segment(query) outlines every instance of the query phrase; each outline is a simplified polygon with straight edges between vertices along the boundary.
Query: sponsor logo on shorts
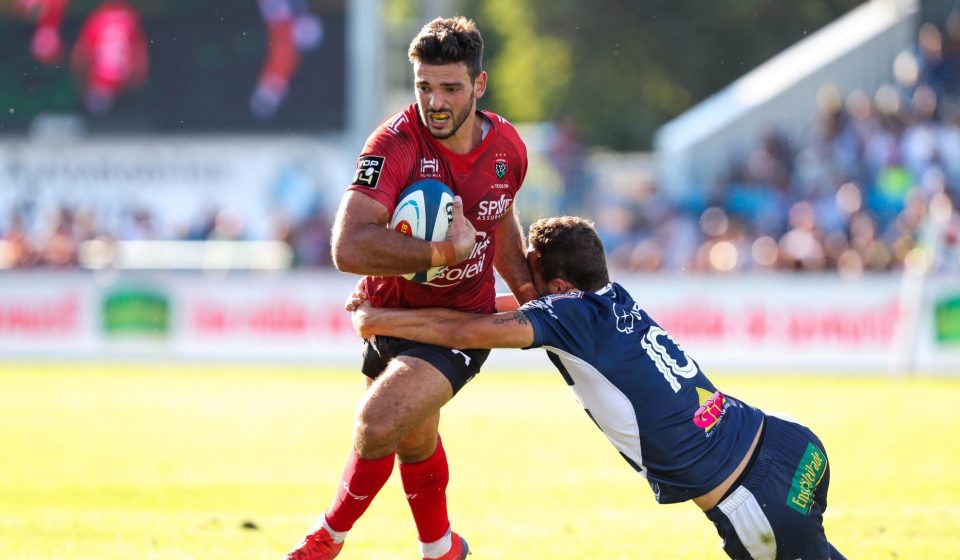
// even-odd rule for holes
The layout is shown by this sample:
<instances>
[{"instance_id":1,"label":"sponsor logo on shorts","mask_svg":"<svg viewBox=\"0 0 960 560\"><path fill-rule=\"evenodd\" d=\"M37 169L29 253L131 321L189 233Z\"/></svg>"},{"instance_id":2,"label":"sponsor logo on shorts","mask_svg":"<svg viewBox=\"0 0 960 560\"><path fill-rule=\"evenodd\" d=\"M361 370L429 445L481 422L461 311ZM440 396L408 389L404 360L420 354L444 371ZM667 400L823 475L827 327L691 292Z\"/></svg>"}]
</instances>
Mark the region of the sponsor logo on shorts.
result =
<instances>
[{"instance_id":1,"label":"sponsor logo on shorts","mask_svg":"<svg viewBox=\"0 0 960 560\"><path fill-rule=\"evenodd\" d=\"M809 515L815 493L826 471L827 459L824 453L812 443L808 443L806 450L794 474L791 486L788 492L786 502L788 506L804 515Z\"/></svg>"},{"instance_id":2,"label":"sponsor logo on shorts","mask_svg":"<svg viewBox=\"0 0 960 560\"><path fill-rule=\"evenodd\" d=\"M385 162L384 156L367 155L359 158L355 175L352 184L375 189Z\"/></svg>"}]
</instances>

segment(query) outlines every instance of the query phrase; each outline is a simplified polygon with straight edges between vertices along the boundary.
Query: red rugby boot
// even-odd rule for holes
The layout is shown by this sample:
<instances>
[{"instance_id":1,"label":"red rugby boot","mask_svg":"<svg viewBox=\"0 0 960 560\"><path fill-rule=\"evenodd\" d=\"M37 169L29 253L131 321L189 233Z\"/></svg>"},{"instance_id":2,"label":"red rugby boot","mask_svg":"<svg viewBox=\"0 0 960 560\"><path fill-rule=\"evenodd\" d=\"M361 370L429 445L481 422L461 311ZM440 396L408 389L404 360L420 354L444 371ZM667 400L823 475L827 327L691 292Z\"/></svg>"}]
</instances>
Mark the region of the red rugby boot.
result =
<instances>
[{"instance_id":1,"label":"red rugby boot","mask_svg":"<svg viewBox=\"0 0 960 560\"><path fill-rule=\"evenodd\" d=\"M284 560L332 560L338 555L343 546L342 542L338 543L334 541L326 528L322 527L316 531L307 535L297 546L297 547L286 555Z\"/></svg>"}]
</instances>

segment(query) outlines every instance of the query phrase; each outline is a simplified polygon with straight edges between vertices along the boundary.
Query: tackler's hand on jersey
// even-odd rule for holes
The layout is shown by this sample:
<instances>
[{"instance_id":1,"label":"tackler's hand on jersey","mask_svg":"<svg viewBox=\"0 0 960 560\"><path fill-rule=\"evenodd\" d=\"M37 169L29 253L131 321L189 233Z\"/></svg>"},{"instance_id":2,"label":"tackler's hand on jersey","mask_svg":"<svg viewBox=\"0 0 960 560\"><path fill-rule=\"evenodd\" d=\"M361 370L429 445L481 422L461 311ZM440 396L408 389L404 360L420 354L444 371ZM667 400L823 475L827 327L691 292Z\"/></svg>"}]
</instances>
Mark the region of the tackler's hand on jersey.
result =
<instances>
[{"instance_id":1,"label":"tackler's hand on jersey","mask_svg":"<svg viewBox=\"0 0 960 560\"><path fill-rule=\"evenodd\" d=\"M347 298L344 305L345 311L352 313L358 309L362 303L369 301L366 293L358 286Z\"/></svg>"},{"instance_id":2,"label":"tackler's hand on jersey","mask_svg":"<svg viewBox=\"0 0 960 560\"><path fill-rule=\"evenodd\" d=\"M356 334L363 339L368 339L373 333L370 332L370 327L378 310L372 306L369 302L364 299L355 299L352 306L351 318Z\"/></svg>"}]
</instances>

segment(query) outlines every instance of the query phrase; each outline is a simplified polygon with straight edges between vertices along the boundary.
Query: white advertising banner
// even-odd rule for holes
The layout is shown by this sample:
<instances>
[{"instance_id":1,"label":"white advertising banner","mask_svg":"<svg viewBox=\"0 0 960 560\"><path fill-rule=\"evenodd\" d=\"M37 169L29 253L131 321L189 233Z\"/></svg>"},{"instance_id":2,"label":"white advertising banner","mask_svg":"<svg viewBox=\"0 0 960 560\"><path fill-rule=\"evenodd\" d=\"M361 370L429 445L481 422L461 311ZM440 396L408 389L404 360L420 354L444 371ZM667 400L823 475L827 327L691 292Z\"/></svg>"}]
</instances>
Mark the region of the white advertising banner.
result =
<instances>
[{"instance_id":1,"label":"white advertising banner","mask_svg":"<svg viewBox=\"0 0 960 560\"><path fill-rule=\"evenodd\" d=\"M332 273L305 275L285 275L273 277L202 278L185 281L181 278L173 284L178 313L174 324L176 353L190 357L296 359L358 363L362 345L354 333L349 314L343 310L344 301L356 284L357 277Z\"/></svg>"},{"instance_id":2,"label":"white advertising banner","mask_svg":"<svg viewBox=\"0 0 960 560\"><path fill-rule=\"evenodd\" d=\"M192 228L208 219L210 214L222 211L236 218L243 230L244 239L273 239L277 216L296 222L316 206L333 208L352 177L355 155L347 152L340 143L324 142L307 138L258 136L249 138L130 138L86 140L65 145L55 142L0 139L0 231L13 208L33 214L34 221L41 222L61 208L94 212L99 227L128 239L149 238L169 239L186 236ZM149 218L149 224L131 223L136 216Z\"/></svg>"},{"instance_id":3,"label":"white advertising banner","mask_svg":"<svg viewBox=\"0 0 960 560\"><path fill-rule=\"evenodd\" d=\"M187 359L237 361L252 359L282 361L357 362L362 346L352 331L349 315L343 309L344 298L356 284L356 278L341 274L225 275L181 274L122 274L8 272L0 275L0 358L53 358L72 357L112 359L177 360Z\"/></svg>"},{"instance_id":4,"label":"white advertising banner","mask_svg":"<svg viewBox=\"0 0 960 560\"><path fill-rule=\"evenodd\" d=\"M906 357L907 365L921 369L940 370L947 373L960 374L960 278L953 276L943 276L924 283L922 292L918 298L920 303L915 322L907 323L906 338L901 342L906 346L914 346L914 352Z\"/></svg>"},{"instance_id":5,"label":"white advertising banner","mask_svg":"<svg viewBox=\"0 0 960 560\"><path fill-rule=\"evenodd\" d=\"M898 313L898 280L892 276L848 283L833 276L765 277L746 276L726 278L698 277L658 277L630 279L625 285L655 319L700 362L731 366L786 367L835 366L874 369L892 363Z\"/></svg>"},{"instance_id":6,"label":"white advertising banner","mask_svg":"<svg viewBox=\"0 0 960 560\"><path fill-rule=\"evenodd\" d=\"M148 360L291 361L359 365L361 346L341 305L358 278L333 272L278 274L98 274L75 272L7 272L0 275L0 358L35 359L63 357ZM820 370L875 374L898 366L931 372L960 373L960 284L947 278L927 282L915 308L903 299L901 281L894 275L847 282L831 276L744 276L738 277L640 276L619 279L648 311L706 369L809 371ZM491 354L491 367L549 367L540 351L499 350Z\"/></svg>"}]
</instances>

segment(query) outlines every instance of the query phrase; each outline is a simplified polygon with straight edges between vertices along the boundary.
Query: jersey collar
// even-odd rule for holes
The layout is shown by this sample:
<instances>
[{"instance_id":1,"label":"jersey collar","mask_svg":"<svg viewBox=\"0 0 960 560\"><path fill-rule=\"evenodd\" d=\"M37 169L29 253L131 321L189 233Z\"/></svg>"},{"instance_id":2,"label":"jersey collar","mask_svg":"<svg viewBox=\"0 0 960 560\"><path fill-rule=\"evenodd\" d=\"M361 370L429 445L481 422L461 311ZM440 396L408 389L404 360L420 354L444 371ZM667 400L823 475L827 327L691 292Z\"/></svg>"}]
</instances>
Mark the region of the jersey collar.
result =
<instances>
[{"instance_id":1,"label":"jersey collar","mask_svg":"<svg viewBox=\"0 0 960 560\"><path fill-rule=\"evenodd\" d=\"M611 282L607 284L607 285L600 289L594 292L598 295L604 295L613 290L613 283Z\"/></svg>"}]
</instances>

